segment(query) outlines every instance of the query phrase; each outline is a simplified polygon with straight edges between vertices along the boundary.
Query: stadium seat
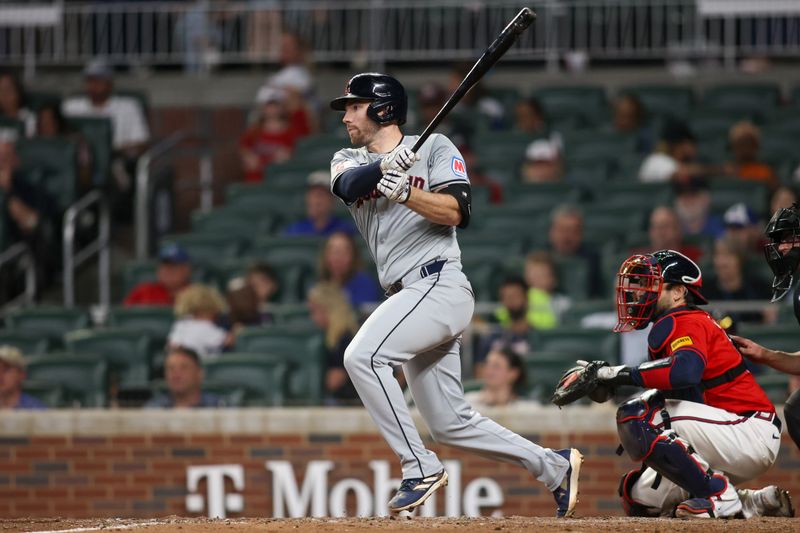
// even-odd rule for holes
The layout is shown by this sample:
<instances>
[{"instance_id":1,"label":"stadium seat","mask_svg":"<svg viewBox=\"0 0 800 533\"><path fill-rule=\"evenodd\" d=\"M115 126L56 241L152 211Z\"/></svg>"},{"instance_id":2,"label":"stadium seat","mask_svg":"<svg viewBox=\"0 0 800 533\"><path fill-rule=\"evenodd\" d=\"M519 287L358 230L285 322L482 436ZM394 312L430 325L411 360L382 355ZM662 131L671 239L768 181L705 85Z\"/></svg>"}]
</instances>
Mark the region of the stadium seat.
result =
<instances>
[{"instance_id":1,"label":"stadium seat","mask_svg":"<svg viewBox=\"0 0 800 533\"><path fill-rule=\"evenodd\" d=\"M575 203L579 201L581 194L579 190L569 183L558 182L550 183L521 183L509 184L505 189L505 198L502 209L507 209L511 207L528 208L530 212L538 214L543 210L548 213L554 208L563 203Z\"/></svg>"},{"instance_id":2,"label":"stadium seat","mask_svg":"<svg viewBox=\"0 0 800 533\"><path fill-rule=\"evenodd\" d=\"M523 158L527 147L536 137L526 133L514 131L488 131L486 132L480 132L475 134L471 143L478 158L481 162L490 160L495 158L502 159L519 160Z\"/></svg>"},{"instance_id":3,"label":"stadium seat","mask_svg":"<svg viewBox=\"0 0 800 533\"><path fill-rule=\"evenodd\" d=\"M568 159L581 159L604 158L610 155L614 157L625 154L634 154L636 149L636 136L609 131L598 132L594 131L580 131L564 137L564 150Z\"/></svg>"},{"instance_id":4,"label":"stadium seat","mask_svg":"<svg viewBox=\"0 0 800 533\"><path fill-rule=\"evenodd\" d=\"M261 354L235 353L228 353L223 356L203 363L206 379L216 387L227 387L244 390L244 406L281 406L284 402L284 391L287 372L287 364L283 361L269 358Z\"/></svg>"},{"instance_id":5,"label":"stadium seat","mask_svg":"<svg viewBox=\"0 0 800 533\"><path fill-rule=\"evenodd\" d=\"M561 321L564 326L580 326L585 317L598 313L616 313L615 302L612 298L606 298L602 299L573 301L568 309L562 314Z\"/></svg>"},{"instance_id":6,"label":"stadium seat","mask_svg":"<svg viewBox=\"0 0 800 533\"><path fill-rule=\"evenodd\" d=\"M297 155L290 160L283 163L275 163L265 168L264 173L264 182L269 183L289 185L301 183L305 185L309 174L317 170L330 171L330 160L324 164L317 161L307 161ZM348 145L350 141L344 140L341 143L341 147Z\"/></svg>"},{"instance_id":7,"label":"stadium seat","mask_svg":"<svg viewBox=\"0 0 800 533\"><path fill-rule=\"evenodd\" d=\"M287 364L287 401L296 404L317 404L321 402L322 394L322 384L325 362L321 335L316 327L294 326L284 325L245 328L237 335L236 350L279 360Z\"/></svg>"},{"instance_id":8,"label":"stadium seat","mask_svg":"<svg viewBox=\"0 0 800 533\"><path fill-rule=\"evenodd\" d=\"M67 332L87 327L89 323L89 317L84 311L77 309L41 306L32 308L13 311L6 316L6 325L10 331L36 334L49 341L52 348L58 348L63 346L63 337Z\"/></svg>"},{"instance_id":9,"label":"stadium seat","mask_svg":"<svg viewBox=\"0 0 800 533\"><path fill-rule=\"evenodd\" d=\"M221 407L230 407L237 408L246 406L247 389L229 381L221 382L217 382L204 379L201 388L202 393L212 394L220 398L222 403ZM151 397L161 394L168 394L168 388L165 380L160 379L150 381L148 389Z\"/></svg>"},{"instance_id":10,"label":"stadium seat","mask_svg":"<svg viewBox=\"0 0 800 533\"><path fill-rule=\"evenodd\" d=\"M24 138L25 134L25 125L22 121L7 117L3 116L0 116L0 132L9 132L16 136L16 138Z\"/></svg>"},{"instance_id":11,"label":"stadium seat","mask_svg":"<svg viewBox=\"0 0 800 533\"><path fill-rule=\"evenodd\" d=\"M288 222L305 218L305 200L303 194L286 195L281 191L274 191L270 190L257 195L254 190L249 194L242 194L229 199L227 205L229 209L239 212L244 216L259 218L266 216L277 217L283 225Z\"/></svg>"},{"instance_id":12,"label":"stadium seat","mask_svg":"<svg viewBox=\"0 0 800 533\"><path fill-rule=\"evenodd\" d=\"M637 97L642 104L649 116L671 117L681 119L688 117L693 105L693 92L691 87L671 85L637 85L624 87L620 94L631 94Z\"/></svg>"},{"instance_id":13,"label":"stadium seat","mask_svg":"<svg viewBox=\"0 0 800 533\"><path fill-rule=\"evenodd\" d=\"M123 296L127 294L136 285L142 282L149 281L155 281L157 276L158 261L153 260L147 260L143 261L127 261L123 267ZM211 278L207 266L192 264L192 281L196 283L208 282Z\"/></svg>"},{"instance_id":14,"label":"stadium seat","mask_svg":"<svg viewBox=\"0 0 800 533\"><path fill-rule=\"evenodd\" d=\"M27 180L33 184L43 188L53 199L58 209L62 211L77 200L77 147L75 143L59 139L27 139L18 142L17 148L21 164L21 169Z\"/></svg>"},{"instance_id":15,"label":"stadium seat","mask_svg":"<svg viewBox=\"0 0 800 533\"><path fill-rule=\"evenodd\" d=\"M145 387L149 380L151 344L150 337L140 330L115 328L98 330L81 330L68 333L65 338L65 343L68 350L77 354L91 354L99 356L105 360L112 375L116 377L115 382L121 387Z\"/></svg>"},{"instance_id":16,"label":"stadium seat","mask_svg":"<svg viewBox=\"0 0 800 533\"><path fill-rule=\"evenodd\" d=\"M224 233L191 233L176 235L170 235L163 237L161 241L161 245L176 243L185 249L194 264L211 265L221 259L238 257L244 249L245 243L241 236Z\"/></svg>"},{"instance_id":17,"label":"stadium seat","mask_svg":"<svg viewBox=\"0 0 800 533\"><path fill-rule=\"evenodd\" d=\"M629 206L617 206L607 207L603 201L598 204L591 204L583 208L584 222L584 241L601 247L610 241L621 243L631 232L645 230L649 209L633 203Z\"/></svg>"},{"instance_id":18,"label":"stadium seat","mask_svg":"<svg viewBox=\"0 0 800 533\"><path fill-rule=\"evenodd\" d=\"M790 376L781 372L771 370L756 376L756 380L765 392L773 404L782 404L786 401L790 391L789 386Z\"/></svg>"},{"instance_id":19,"label":"stadium seat","mask_svg":"<svg viewBox=\"0 0 800 533\"><path fill-rule=\"evenodd\" d=\"M471 259L477 259L484 258L488 260L500 260L509 255L520 255L523 251L524 243L522 238L518 235L507 235L501 240L495 235L488 234L484 232L478 233L471 233L466 231L459 235L458 240L462 253L462 258Z\"/></svg>"},{"instance_id":20,"label":"stadium seat","mask_svg":"<svg viewBox=\"0 0 800 533\"><path fill-rule=\"evenodd\" d=\"M712 180L710 189L711 197L711 208L713 212L722 213L736 203L744 203L759 215L765 215L768 208L769 194L769 186L765 183L743 180L734 178L726 179Z\"/></svg>"},{"instance_id":21,"label":"stadium seat","mask_svg":"<svg viewBox=\"0 0 800 533\"><path fill-rule=\"evenodd\" d=\"M130 307L114 307L109 310L108 319L108 325L112 327L138 331L156 341L161 340L166 340L175 318L173 308L168 306L132 306Z\"/></svg>"},{"instance_id":22,"label":"stadium seat","mask_svg":"<svg viewBox=\"0 0 800 533\"><path fill-rule=\"evenodd\" d=\"M690 129L697 139L701 140L706 139L727 139L730 127L741 120L749 120L752 116L743 112L706 109L706 110L694 112L688 122Z\"/></svg>"},{"instance_id":23,"label":"stadium seat","mask_svg":"<svg viewBox=\"0 0 800 533\"><path fill-rule=\"evenodd\" d=\"M112 155L112 124L110 119L97 117L72 117L67 120L69 125L80 133L88 144L91 152L92 178L93 185L101 187L107 184L110 174Z\"/></svg>"},{"instance_id":24,"label":"stadium seat","mask_svg":"<svg viewBox=\"0 0 800 533\"><path fill-rule=\"evenodd\" d=\"M25 95L27 107L35 111L39 111L44 106L50 104L59 105L61 100L61 94L57 92L27 90Z\"/></svg>"},{"instance_id":25,"label":"stadium seat","mask_svg":"<svg viewBox=\"0 0 800 533\"><path fill-rule=\"evenodd\" d=\"M249 247L255 235L270 234L279 222L279 217L267 214L259 216L228 207L220 207L207 212L196 211L192 213L192 233L199 234L223 234L232 235L242 240L244 248Z\"/></svg>"},{"instance_id":26,"label":"stadium seat","mask_svg":"<svg viewBox=\"0 0 800 533\"><path fill-rule=\"evenodd\" d=\"M651 209L658 205L670 204L672 197L672 187L666 183L643 183L635 181L616 182L612 180L607 186L596 191L595 204L603 206L608 209L629 208L634 205L639 209Z\"/></svg>"},{"instance_id":27,"label":"stadium seat","mask_svg":"<svg viewBox=\"0 0 800 533\"><path fill-rule=\"evenodd\" d=\"M58 408L65 405L64 391L62 387L54 384L26 379L22 384L22 392L38 399L51 408Z\"/></svg>"},{"instance_id":28,"label":"stadium seat","mask_svg":"<svg viewBox=\"0 0 800 533\"><path fill-rule=\"evenodd\" d=\"M472 260L462 257L462 269L471 283L477 301L497 301L497 290L502 280L503 274L503 270L500 265L500 261L487 261L483 259Z\"/></svg>"},{"instance_id":29,"label":"stadium seat","mask_svg":"<svg viewBox=\"0 0 800 533\"><path fill-rule=\"evenodd\" d=\"M705 89L703 96L703 106L710 109L732 110L757 115L762 115L766 112L778 106L780 99L780 87L774 83L755 83L751 84L721 84Z\"/></svg>"},{"instance_id":30,"label":"stadium seat","mask_svg":"<svg viewBox=\"0 0 800 533\"><path fill-rule=\"evenodd\" d=\"M587 299L589 295L589 267L586 261L580 257L554 257L555 261L558 281L558 292L565 294L573 300L578 301Z\"/></svg>"},{"instance_id":31,"label":"stadium seat","mask_svg":"<svg viewBox=\"0 0 800 533\"><path fill-rule=\"evenodd\" d=\"M335 153L345 147L349 147L349 143L344 140L340 137L335 135L320 134L318 135L312 135L298 139L294 151L294 157L310 164L318 164L321 170L329 170L331 161Z\"/></svg>"},{"instance_id":32,"label":"stadium seat","mask_svg":"<svg viewBox=\"0 0 800 533\"><path fill-rule=\"evenodd\" d=\"M6 345L15 347L21 351L25 356L42 355L48 351L50 346L50 340L39 333L34 331L21 331L4 329L6 330L0 330L0 346Z\"/></svg>"},{"instance_id":33,"label":"stadium seat","mask_svg":"<svg viewBox=\"0 0 800 533\"><path fill-rule=\"evenodd\" d=\"M534 398L543 403L548 403L564 371L575 365L576 358L571 354L559 352L549 352L542 350L537 350L535 346L524 360L526 375L526 381L530 390L530 397Z\"/></svg>"},{"instance_id":34,"label":"stadium seat","mask_svg":"<svg viewBox=\"0 0 800 533\"><path fill-rule=\"evenodd\" d=\"M547 116L551 119L558 117L578 117L582 120L589 123L596 123L598 118L607 108L607 101L605 89L599 86L579 85L577 86L554 86L541 88L533 92L533 96L538 99L544 109Z\"/></svg>"},{"instance_id":35,"label":"stadium seat","mask_svg":"<svg viewBox=\"0 0 800 533\"><path fill-rule=\"evenodd\" d=\"M559 353L569 353L574 357L573 361L578 359L589 360L601 359L613 364L617 360L619 351L618 346L618 337L610 331L583 328L579 327L562 326L557 328L543 331L534 331L530 336L531 349L534 354L540 351Z\"/></svg>"},{"instance_id":36,"label":"stadium seat","mask_svg":"<svg viewBox=\"0 0 800 533\"><path fill-rule=\"evenodd\" d=\"M798 328L796 323L783 325L760 325L743 323L738 326L738 335L748 338L764 346L774 350L780 350L792 353L798 350Z\"/></svg>"},{"instance_id":37,"label":"stadium seat","mask_svg":"<svg viewBox=\"0 0 800 533\"><path fill-rule=\"evenodd\" d=\"M28 360L26 370L28 379L60 387L64 393L64 407L76 406L97 408L106 406L106 394L108 383L108 373L107 364L102 357L91 355L79 355L65 353L34 357Z\"/></svg>"}]
</instances>

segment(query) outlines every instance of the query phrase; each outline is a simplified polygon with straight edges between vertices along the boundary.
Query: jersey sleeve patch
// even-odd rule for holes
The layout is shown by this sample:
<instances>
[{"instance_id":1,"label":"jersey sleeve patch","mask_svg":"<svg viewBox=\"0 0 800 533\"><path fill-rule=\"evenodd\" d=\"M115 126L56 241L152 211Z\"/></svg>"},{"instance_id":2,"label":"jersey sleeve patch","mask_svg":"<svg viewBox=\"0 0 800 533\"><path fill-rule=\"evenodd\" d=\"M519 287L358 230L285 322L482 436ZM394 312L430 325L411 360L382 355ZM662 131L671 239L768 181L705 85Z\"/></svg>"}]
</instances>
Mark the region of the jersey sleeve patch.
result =
<instances>
[{"instance_id":1,"label":"jersey sleeve patch","mask_svg":"<svg viewBox=\"0 0 800 533\"><path fill-rule=\"evenodd\" d=\"M679 338L672 341L670 345L671 351L675 351L680 348L684 346L689 346L694 344L690 336L684 336Z\"/></svg>"},{"instance_id":2,"label":"jersey sleeve patch","mask_svg":"<svg viewBox=\"0 0 800 533\"><path fill-rule=\"evenodd\" d=\"M457 156L453 156L451 162L451 169L454 175L458 177L462 177L462 178L466 177L466 167L465 163L463 159Z\"/></svg>"}]
</instances>

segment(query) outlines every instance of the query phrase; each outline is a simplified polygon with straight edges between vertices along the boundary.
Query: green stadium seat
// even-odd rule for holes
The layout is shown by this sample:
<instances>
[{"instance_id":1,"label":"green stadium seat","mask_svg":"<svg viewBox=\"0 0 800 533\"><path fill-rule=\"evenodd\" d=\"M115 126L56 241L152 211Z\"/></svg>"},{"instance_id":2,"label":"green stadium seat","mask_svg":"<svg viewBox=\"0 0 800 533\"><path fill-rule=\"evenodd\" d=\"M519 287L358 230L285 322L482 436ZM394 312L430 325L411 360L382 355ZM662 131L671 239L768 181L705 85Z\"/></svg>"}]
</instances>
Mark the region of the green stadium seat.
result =
<instances>
[{"instance_id":1,"label":"green stadium seat","mask_svg":"<svg viewBox=\"0 0 800 533\"><path fill-rule=\"evenodd\" d=\"M761 325L743 323L738 326L738 335L748 338L770 349L790 352L796 352L798 348L798 331L797 324Z\"/></svg>"},{"instance_id":2,"label":"green stadium seat","mask_svg":"<svg viewBox=\"0 0 800 533\"><path fill-rule=\"evenodd\" d=\"M604 156L597 155L584 158L582 157L568 157L566 161L566 166L565 173L567 182L588 190L594 190L605 187L612 173L612 169L616 166L616 156L612 155Z\"/></svg>"},{"instance_id":3,"label":"green stadium seat","mask_svg":"<svg viewBox=\"0 0 800 533\"><path fill-rule=\"evenodd\" d=\"M322 386L325 362L322 338L317 327L291 326L283 325L245 328L237 335L236 350L279 360L287 364L287 401L296 404L320 404L322 397Z\"/></svg>"},{"instance_id":4,"label":"green stadium seat","mask_svg":"<svg viewBox=\"0 0 800 533\"><path fill-rule=\"evenodd\" d=\"M175 318L173 307L167 306L132 306L130 307L114 307L109 310L108 319L108 325L115 328L121 328L127 330L134 330L148 336L155 341L166 340Z\"/></svg>"},{"instance_id":5,"label":"green stadium seat","mask_svg":"<svg viewBox=\"0 0 800 533\"><path fill-rule=\"evenodd\" d=\"M503 274L503 270L499 263L502 258L498 258L498 261L487 261L483 259L472 260L462 257L462 269L471 283L477 301L496 301L498 298L498 288L502 280Z\"/></svg>"},{"instance_id":6,"label":"green stadium seat","mask_svg":"<svg viewBox=\"0 0 800 533\"><path fill-rule=\"evenodd\" d=\"M39 333L34 331L19 331L5 329L7 330L0 330L0 346L12 346L20 350L25 356L42 355L48 351L50 347L50 340Z\"/></svg>"},{"instance_id":7,"label":"green stadium seat","mask_svg":"<svg viewBox=\"0 0 800 533\"><path fill-rule=\"evenodd\" d=\"M287 193L287 188L279 191L270 190L260 194L248 194L236 196L228 199L227 208L239 212L243 216L253 217L259 219L266 216L277 218L281 224L305 218L305 199L304 194Z\"/></svg>"},{"instance_id":8,"label":"green stadium seat","mask_svg":"<svg viewBox=\"0 0 800 533\"><path fill-rule=\"evenodd\" d=\"M43 382L26 379L22 384L22 392L37 398L51 408L56 408L64 406L65 402L64 391L60 385L54 385L50 383Z\"/></svg>"},{"instance_id":9,"label":"green stadium seat","mask_svg":"<svg viewBox=\"0 0 800 533\"><path fill-rule=\"evenodd\" d=\"M604 206L608 209L629 208L636 206L640 209L651 209L658 205L670 204L673 192L670 184L654 183L643 183L636 181L630 181L618 182L612 181L600 190L596 191L595 204Z\"/></svg>"},{"instance_id":10,"label":"green stadium seat","mask_svg":"<svg viewBox=\"0 0 800 533\"><path fill-rule=\"evenodd\" d=\"M520 160L524 157L525 151L528 146L536 137L526 133L514 131L489 131L485 132L480 132L475 134L471 143L480 162L487 160L502 159Z\"/></svg>"},{"instance_id":11,"label":"green stadium seat","mask_svg":"<svg viewBox=\"0 0 800 533\"><path fill-rule=\"evenodd\" d=\"M144 387L148 384L150 367L151 338L140 330L115 328L97 330L81 330L68 333L65 338L65 342L67 349L76 354L90 354L100 356L105 360L112 375L116 377L115 382L122 387Z\"/></svg>"},{"instance_id":12,"label":"green stadium seat","mask_svg":"<svg viewBox=\"0 0 800 533\"><path fill-rule=\"evenodd\" d=\"M732 110L759 115L778 106L780 99L780 87L774 83L754 83L752 84L721 84L706 89L703 94L703 103L704 107L712 109Z\"/></svg>"},{"instance_id":13,"label":"green stadium seat","mask_svg":"<svg viewBox=\"0 0 800 533\"><path fill-rule=\"evenodd\" d=\"M227 353L220 357L203 363L206 379L217 387L228 387L245 390L244 405L249 406L280 406L284 404L284 391L287 372L287 364L283 361L269 358L261 354L233 353Z\"/></svg>"},{"instance_id":14,"label":"green stadium seat","mask_svg":"<svg viewBox=\"0 0 800 533\"><path fill-rule=\"evenodd\" d=\"M289 304L274 308L271 312L277 324L284 324L294 328L306 328L310 330L313 325L310 318L309 309L307 304L303 303L302 304L290 305Z\"/></svg>"},{"instance_id":15,"label":"green stadium seat","mask_svg":"<svg viewBox=\"0 0 800 533\"><path fill-rule=\"evenodd\" d=\"M155 281L157 277L158 262L154 260L146 260L144 261L134 261L126 262L123 268L123 290L125 296L134 286L145 281ZM207 266L193 264L192 269L192 281L196 283L210 282L211 278Z\"/></svg>"},{"instance_id":16,"label":"green stadium seat","mask_svg":"<svg viewBox=\"0 0 800 533\"><path fill-rule=\"evenodd\" d=\"M61 98L61 94L56 92L42 91L35 91L27 90L25 95L27 107L35 111L38 111L46 105L60 105Z\"/></svg>"},{"instance_id":17,"label":"green stadium seat","mask_svg":"<svg viewBox=\"0 0 800 533\"><path fill-rule=\"evenodd\" d=\"M239 257L245 247L244 237L225 233L212 233L190 233L178 235L170 235L163 237L161 241L162 245L174 243L185 249L194 264L212 265L221 259Z\"/></svg>"},{"instance_id":18,"label":"green stadium seat","mask_svg":"<svg viewBox=\"0 0 800 533\"><path fill-rule=\"evenodd\" d=\"M41 306L13 311L6 316L6 324L9 331L37 334L50 341L50 346L56 348L63 346L62 339L67 332L88 327L89 323L89 316L83 310L58 307Z\"/></svg>"},{"instance_id":19,"label":"green stadium seat","mask_svg":"<svg viewBox=\"0 0 800 533\"><path fill-rule=\"evenodd\" d=\"M580 326L583 319L587 316L598 313L616 313L615 302L612 298L604 298L604 299L573 301L569 308L563 314L561 318L564 326Z\"/></svg>"},{"instance_id":20,"label":"green stadium seat","mask_svg":"<svg viewBox=\"0 0 800 533\"><path fill-rule=\"evenodd\" d=\"M296 158L300 158L305 162L318 164L321 170L329 170L331 161L335 153L350 144L337 135L320 134L318 135L312 135L298 139L294 152Z\"/></svg>"},{"instance_id":21,"label":"green stadium seat","mask_svg":"<svg viewBox=\"0 0 800 533\"><path fill-rule=\"evenodd\" d=\"M202 393L212 394L220 398L222 403L221 407L237 408L246 406L247 389L229 381L223 382L217 382L204 379L201 388ZM148 389L151 397L162 394L168 394L168 388L165 380L160 379L150 381Z\"/></svg>"},{"instance_id":22,"label":"green stadium seat","mask_svg":"<svg viewBox=\"0 0 800 533\"><path fill-rule=\"evenodd\" d=\"M693 92L691 87L670 85L636 85L626 87L621 90L621 94L631 94L637 97L650 116L672 117L684 120L689 114L693 105Z\"/></svg>"},{"instance_id":23,"label":"green stadium seat","mask_svg":"<svg viewBox=\"0 0 800 533\"><path fill-rule=\"evenodd\" d=\"M108 183L110 173L113 149L112 144L113 127L110 119L97 117L72 117L68 119L68 125L80 133L88 144L91 152L92 169L93 173L92 179L94 186L102 186Z\"/></svg>"},{"instance_id":24,"label":"green stadium seat","mask_svg":"<svg viewBox=\"0 0 800 533\"><path fill-rule=\"evenodd\" d=\"M586 132L580 131L564 137L564 148L567 159L585 159L614 157L624 154L633 154L636 150L636 136L617 133L612 131L590 131Z\"/></svg>"},{"instance_id":25,"label":"green stadium seat","mask_svg":"<svg viewBox=\"0 0 800 533\"><path fill-rule=\"evenodd\" d=\"M784 373L776 371L769 370L766 372L756 376L756 380L765 392L773 404L784 404L789 394L789 384L790 376Z\"/></svg>"},{"instance_id":26,"label":"green stadium seat","mask_svg":"<svg viewBox=\"0 0 800 533\"><path fill-rule=\"evenodd\" d=\"M706 110L694 112L688 122L689 127L696 138L700 140L709 139L727 139L730 128L736 123L742 120L748 120L751 118L749 114L733 111Z\"/></svg>"},{"instance_id":27,"label":"green stadium seat","mask_svg":"<svg viewBox=\"0 0 800 533\"><path fill-rule=\"evenodd\" d=\"M500 260L509 255L518 255L522 253L524 246L523 240L517 236L504 236L501 242L496 235L484 233L471 233L466 231L458 236L459 245L462 252L462 258L475 259L485 258L488 260Z\"/></svg>"},{"instance_id":28,"label":"green stadium seat","mask_svg":"<svg viewBox=\"0 0 800 533\"><path fill-rule=\"evenodd\" d=\"M736 179L737 178L723 179L712 180L710 189L711 197L711 210L720 214L736 203L744 203L756 213L760 215L765 214L768 208L769 196L769 186L765 183Z\"/></svg>"},{"instance_id":29,"label":"green stadium seat","mask_svg":"<svg viewBox=\"0 0 800 533\"><path fill-rule=\"evenodd\" d=\"M272 164L265 168L264 173L264 182L269 183L286 185L301 184L306 185L309 173L320 170L330 171L330 160L325 164L315 161L308 161L300 157L296 157L286 162ZM342 140L340 148L348 145L348 141Z\"/></svg>"},{"instance_id":30,"label":"green stadium seat","mask_svg":"<svg viewBox=\"0 0 800 533\"><path fill-rule=\"evenodd\" d=\"M505 189L505 198L503 206L497 208L506 210L512 207L528 208L532 213L540 214L543 210L548 213L554 208L563 203L576 203L580 200L581 192L576 187L569 183L559 182L551 183L523 183L509 184Z\"/></svg>"},{"instance_id":31,"label":"green stadium seat","mask_svg":"<svg viewBox=\"0 0 800 533\"><path fill-rule=\"evenodd\" d=\"M578 359L589 360L595 360L599 359L614 363L618 359L619 347L618 336L611 332L603 330L578 327L562 326L553 329L541 331L534 331L530 336L531 351L535 354L539 351L558 353L569 353L574 357L573 362Z\"/></svg>"},{"instance_id":32,"label":"green stadium seat","mask_svg":"<svg viewBox=\"0 0 800 533\"><path fill-rule=\"evenodd\" d=\"M534 347L531 353L526 356L524 360L527 383L531 391L530 396L544 403L548 403L564 371L575 365L576 358L569 353L553 352L538 350Z\"/></svg>"},{"instance_id":33,"label":"green stadium seat","mask_svg":"<svg viewBox=\"0 0 800 533\"><path fill-rule=\"evenodd\" d=\"M7 117L3 116L0 116L0 132L8 131L15 135L17 139L21 139L25 137L25 125L22 121Z\"/></svg>"},{"instance_id":34,"label":"green stadium seat","mask_svg":"<svg viewBox=\"0 0 800 533\"><path fill-rule=\"evenodd\" d=\"M564 294L577 301L586 299L589 295L589 267L586 261L580 257L555 257L557 276L559 281L558 288L558 292Z\"/></svg>"},{"instance_id":35,"label":"green stadium seat","mask_svg":"<svg viewBox=\"0 0 800 533\"><path fill-rule=\"evenodd\" d=\"M28 181L35 185L43 188L53 199L58 209L63 211L77 200L77 147L75 143L59 139L27 139L18 142L17 147L23 173Z\"/></svg>"},{"instance_id":36,"label":"green stadium seat","mask_svg":"<svg viewBox=\"0 0 800 533\"><path fill-rule=\"evenodd\" d=\"M60 387L64 393L64 407L74 406L98 408L106 406L106 394L108 383L108 369L107 364L102 357L91 355L79 355L65 353L34 357L28 360L26 370L28 379Z\"/></svg>"},{"instance_id":37,"label":"green stadium seat","mask_svg":"<svg viewBox=\"0 0 800 533\"><path fill-rule=\"evenodd\" d=\"M601 246L611 240L620 243L633 231L639 231L645 229L650 208L642 208L635 204L628 206L619 206L607 207L604 202L589 205L583 208L584 222L584 241Z\"/></svg>"},{"instance_id":38,"label":"green stadium seat","mask_svg":"<svg viewBox=\"0 0 800 533\"><path fill-rule=\"evenodd\" d=\"M584 86L554 86L542 88L534 91L533 95L541 104L546 114L550 120L563 117L578 117L585 123L596 123L598 118L607 108L607 102L606 93L604 87L583 85Z\"/></svg>"}]
</instances>

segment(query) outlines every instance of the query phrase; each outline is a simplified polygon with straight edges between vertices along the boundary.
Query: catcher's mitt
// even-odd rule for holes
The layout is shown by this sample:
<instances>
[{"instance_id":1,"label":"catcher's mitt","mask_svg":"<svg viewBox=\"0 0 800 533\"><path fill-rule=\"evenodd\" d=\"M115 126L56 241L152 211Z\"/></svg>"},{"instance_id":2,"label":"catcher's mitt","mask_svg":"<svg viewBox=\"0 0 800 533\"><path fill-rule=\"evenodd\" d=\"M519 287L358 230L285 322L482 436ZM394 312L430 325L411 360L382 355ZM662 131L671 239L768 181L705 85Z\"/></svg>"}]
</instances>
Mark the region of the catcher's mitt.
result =
<instances>
[{"instance_id":1,"label":"catcher's mitt","mask_svg":"<svg viewBox=\"0 0 800 533\"><path fill-rule=\"evenodd\" d=\"M574 402L588 395L593 401L602 402L608 398L610 391L606 386L601 384L597 378L598 369L609 364L603 361L593 361L591 362L579 362L579 365L568 369L562 376L551 399L552 403L560 407Z\"/></svg>"}]
</instances>

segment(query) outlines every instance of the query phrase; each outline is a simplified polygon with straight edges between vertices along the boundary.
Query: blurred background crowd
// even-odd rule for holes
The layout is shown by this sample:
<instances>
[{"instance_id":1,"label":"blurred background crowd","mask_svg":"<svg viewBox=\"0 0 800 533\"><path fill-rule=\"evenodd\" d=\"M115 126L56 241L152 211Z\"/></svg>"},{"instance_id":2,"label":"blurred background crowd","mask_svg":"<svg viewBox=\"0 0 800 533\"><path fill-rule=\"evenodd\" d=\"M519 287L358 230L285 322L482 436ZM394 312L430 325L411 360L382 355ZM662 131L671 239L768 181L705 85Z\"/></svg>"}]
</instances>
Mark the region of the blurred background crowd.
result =
<instances>
[{"instance_id":1,"label":"blurred background crowd","mask_svg":"<svg viewBox=\"0 0 800 533\"><path fill-rule=\"evenodd\" d=\"M384 50L399 49L396 61L325 56L320 32L336 23L336 9L295 10L281 2L186 2L170 21L169 53L175 64L141 63L143 43L128 56L95 44L82 65L36 73L27 62L0 70L0 302L0 404L4 407L189 407L358 404L357 396L342 366L342 354L361 322L384 297L372 260L343 204L329 193L329 162L334 152L349 145L340 115L326 109L351 75L367 68L386 68L407 84L411 117L404 131L415 135L432 119L472 65L455 60L426 63L423 75L413 69L414 53L400 32L387 34ZM798 200L800 182L800 78L795 57L735 57L728 70L698 60L672 61L663 56L642 65L616 57L596 69L622 69L624 83L590 77L592 52L567 50L559 60L536 55L539 36L511 51L508 63L472 90L440 126L464 155L474 195L472 226L458 233L464 267L480 304L463 344L465 386L476 406L498 406L520 401L546 401L559 374L578 358L635 363L646 358L645 331L622 336L609 332L616 320L613 299L617 267L631 254L669 248L682 252L700 264L712 311L725 327L777 348L796 350L797 332L786 306L768 304L772 276L763 260L763 227L773 212ZM219 78L242 76L259 79L228 121L212 104L191 104ZM152 161L179 143L192 147L192 187L183 186L179 166L154 167ZM216 157L202 141L178 135L172 123L202 123L205 136L226 136L229 157ZM160 14L160 2L128 2L123 34L144 33L146 8ZM792 386L786 377L753 367L772 399L781 403ZM491 7L439 8L431 4L428 15L454 14L475 21L492 12ZM0 24L0 53L14 59L15 34L11 24ZM530 85L524 75L555 67L546 84ZM640 67L661 72L652 83L636 79ZM698 67L716 68L725 75L695 78ZM784 33L770 33L770 45L791 45ZM102 27L102 11L83 31ZM552 2L543 2L541 17L552 16ZM153 100L181 101L186 105L153 105ZM174 90L163 80L189 79ZM473 57L471 45L463 45L460 58ZM733 43L746 49L746 31ZM779 81L766 72L790 72ZM788 28L798 17L784 16Z\"/></svg>"}]
</instances>

